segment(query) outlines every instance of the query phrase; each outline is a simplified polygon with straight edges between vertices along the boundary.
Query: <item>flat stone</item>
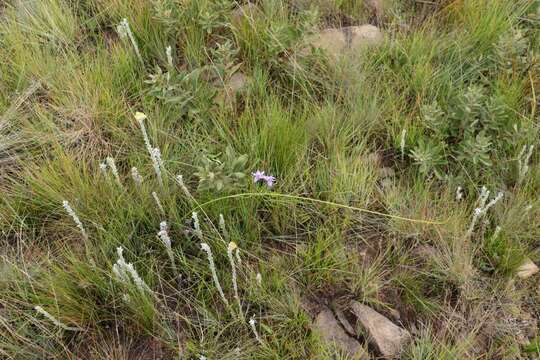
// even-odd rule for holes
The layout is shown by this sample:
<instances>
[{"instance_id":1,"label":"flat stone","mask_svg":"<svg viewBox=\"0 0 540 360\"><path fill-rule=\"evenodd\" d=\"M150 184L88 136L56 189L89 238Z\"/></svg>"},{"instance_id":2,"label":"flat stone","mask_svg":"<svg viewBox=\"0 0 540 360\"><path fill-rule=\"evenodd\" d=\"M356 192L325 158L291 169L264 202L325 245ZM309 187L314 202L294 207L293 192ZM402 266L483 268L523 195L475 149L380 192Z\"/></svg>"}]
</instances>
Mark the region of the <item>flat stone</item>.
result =
<instances>
[{"instance_id":1,"label":"flat stone","mask_svg":"<svg viewBox=\"0 0 540 360\"><path fill-rule=\"evenodd\" d=\"M353 359L360 359L365 353L361 344L354 338L347 334L330 309L324 309L317 315L313 324L314 329L328 345L335 347Z\"/></svg>"},{"instance_id":2,"label":"flat stone","mask_svg":"<svg viewBox=\"0 0 540 360\"><path fill-rule=\"evenodd\" d=\"M384 5L383 0L364 0L364 2L367 8L372 11L379 21L380 21L384 14Z\"/></svg>"},{"instance_id":3,"label":"flat stone","mask_svg":"<svg viewBox=\"0 0 540 360\"><path fill-rule=\"evenodd\" d=\"M248 82L248 77L244 74L240 72L235 72L224 84L217 80L213 83L216 87L221 88L218 93L214 100L215 103L224 103L227 101L234 101L236 94L240 93L245 90Z\"/></svg>"},{"instance_id":4,"label":"flat stone","mask_svg":"<svg viewBox=\"0 0 540 360\"><path fill-rule=\"evenodd\" d=\"M382 33L379 28L373 25L367 24L365 25L343 28L350 32L351 39L349 47L354 50L360 49L367 46L375 46L379 45L383 42L384 38Z\"/></svg>"},{"instance_id":5,"label":"flat stone","mask_svg":"<svg viewBox=\"0 0 540 360\"><path fill-rule=\"evenodd\" d=\"M245 88L246 84L247 84L248 78L247 76L240 72L236 72L236 73L232 75L227 84L227 89L235 93L240 91Z\"/></svg>"},{"instance_id":6,"label":"flat stone","mask_svg":"<svg viewBox=\"0 0 540 360\"><path fill-rule=\"evenodd\" d=\"M539 272L539 268L531 259L527 258L526 258L518 268L516 273L519 278L524 279L525 279L530 277Z\"/></svg>"},{"instance_id":7,"label":"flat stone","mask_svg":"<svg viewBox=\"0 0 540 360\"><path fill-rule=\"evenodd\" d=\"M347 47L347 40L344 32L340 29L329 28L321 31L314 39L310 44L315 48L321 49L331 56L339 56Z\"/></svg>"},{"instance_id":8,"label":"flat stone","mask_svg":"<svg viewBox=\"0 0 540 360\"><path fill-rule=\"evenodd\" d=\"M359 323L366 332L370 342L374 345L384 358L391 359L397 358L403 349L412 339L411 334L406 330L396 325L388 319L371 308L358 302L351 302L351 311L356 315Z\"/></svg>"},{"instance_id":9,"label":"flat stone","mask_svg":"<svg viewBox=\"0 0 540 360\"><path fill-rule=\"evenodd\" d=\"M382 43L384 39L382 32L375 26L367 24L367 25L345 27L343 28L330 28L322 30L308 41L312 47L323 50L328 55L334 58L339 58L346 54L360 50L367 47L376 46Z\"/></svg>"}]
</instances>

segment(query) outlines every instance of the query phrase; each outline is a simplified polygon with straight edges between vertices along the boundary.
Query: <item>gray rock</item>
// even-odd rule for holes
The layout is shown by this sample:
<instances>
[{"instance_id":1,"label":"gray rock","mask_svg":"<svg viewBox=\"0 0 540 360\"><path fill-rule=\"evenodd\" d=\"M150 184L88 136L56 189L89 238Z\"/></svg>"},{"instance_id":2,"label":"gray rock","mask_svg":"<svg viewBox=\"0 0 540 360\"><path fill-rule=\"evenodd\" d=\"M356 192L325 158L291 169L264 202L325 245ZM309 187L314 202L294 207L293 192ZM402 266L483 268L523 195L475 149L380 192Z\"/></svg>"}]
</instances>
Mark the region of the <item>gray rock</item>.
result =
<instances>
[{"instance_id":1,"label":"gray rock","mask_svg":"<svg viewBox=\"0 0 540 360\"><path fill-rule=\"evenodd\" d=\"M383 0L364 0L364 2L366 6L377 18L380 21L384 14L384 4Z\"/></svg>"},{"instance_id":2,"label":"gray rock","mask_svg":"<svg viewBox=\"0 0 540 360\"><path fill-rule=\"evenodd\" d=\"M340 29L328 28L330 29L323 29L320 33L316 35L310 43L314 48L318 48L326 52L330 56L339 57L347 47L347 41L345 33Z\"/></svg>"},{"instance_id":3,"label":"gray rock","mask_svg":"<svg viewBox=\"0 0 540 360\"><path fill-rule=\"evenodd\" d=\"M537 273L540 269L538 267L531 259L527 258L525 258L521 265L518 268L516 273L519 278L524 279L525 279L532 276Z\"/></svg>"},{"instance_id":4,"label":"gray rock","mask_svg":"<svg viewBox=\"0 0 540 360\"><path fill-rule=\"evenodd\" d=\"M314 329L328 345L335 347L353 359L360 359L365 353L365 352L361 344L355 339L347 334L330 309L324 309L317 315L313 324Z\"/></svg>"},{"instance_id":5,"label":"gray rock","mask_svg":"<svg viewBox=\"0 0 540 360\"><path fill-rule=\"evenodd\" d=\"M403 349L411 340L411 334L406 330L394 324L388 319L374 310L367 306L357 302L351 302L351 311L356 315L359 323L365 331L368 336L369 340L385 358L390 359L397 358Z\"/></svg>"},{"instance_id":6,"label":"gray rock","mask_svg":"<svg viewBox=\"0 0 540 360\"><path fill-rule=\"evenodd\" d=\"M308 41L312 47L317 48L322 50L330 56L334 58L339 58L348 53L355 52L368 47L380 45L384 39L382 32L375 26L367 24L367 25L345 27L343 28L330 28L322 30Z\"/></svg>"},{"instance_id":7,"label":"gray rock","mask_svg":"<svg viewBox=\"0 0 540 360\"><path fill-rule=\"evenodd\" d=\"M227 101L234 101L236 94L242 93L246 89L249 79L246 75L240 72L236 72L223 84L218 80L213 83L217 87L222 87L219 91L215 99L214 98L215 103L223 103Z\"/></svg>"},{"instance_id":8,"label":"gray rock","mask_svg":"<svg viewBox=\"0 0 540 360\"><path fill-rule=\"evenodd\" d=\"M379 45L383 42L384 38L382 33L379 28L373 25L368 24L364 25L358 26L353 26L345 28L346 30L350 32L350 43L349 47L354 50L357 50L367 46L375 46Z\"/></svg>"}]
</instances>

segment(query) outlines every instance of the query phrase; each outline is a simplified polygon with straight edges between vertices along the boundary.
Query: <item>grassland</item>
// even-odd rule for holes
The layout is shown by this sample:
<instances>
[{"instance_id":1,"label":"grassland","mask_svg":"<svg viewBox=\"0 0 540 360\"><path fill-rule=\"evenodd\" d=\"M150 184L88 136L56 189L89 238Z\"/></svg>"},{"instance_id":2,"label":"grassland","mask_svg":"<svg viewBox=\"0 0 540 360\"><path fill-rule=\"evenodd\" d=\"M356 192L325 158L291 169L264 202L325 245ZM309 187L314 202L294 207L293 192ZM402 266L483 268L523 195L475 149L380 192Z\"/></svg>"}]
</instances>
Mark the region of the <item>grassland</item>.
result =
<instances>
[{"instance_id":1,"label":"grassland","mask_svg":"<svg viewBox=\"0 0 540 360\"><path fill-rule=\"evenodd\" d=\"M409 331L414 339L402 352L401 359L533 359L540 355L540 276L526 273L540 261L540 166L538 157L540 76L540 1L519 0L396 0L378 1L332 0L305 1L261 0L249 5L239 0L9 0L0 4L0 358L15 359L347 359L312 328L314 306L345 307L351 300L366 304ZM337 56L310 45L322 29L371 23L377 26L385 37L380 44ZM274 186L251 179L257 169L275 177ZM365 337L359 336L367 358L378 358ZM213 253L214 276L206 247Z\"/></svg>"}]
</instances>

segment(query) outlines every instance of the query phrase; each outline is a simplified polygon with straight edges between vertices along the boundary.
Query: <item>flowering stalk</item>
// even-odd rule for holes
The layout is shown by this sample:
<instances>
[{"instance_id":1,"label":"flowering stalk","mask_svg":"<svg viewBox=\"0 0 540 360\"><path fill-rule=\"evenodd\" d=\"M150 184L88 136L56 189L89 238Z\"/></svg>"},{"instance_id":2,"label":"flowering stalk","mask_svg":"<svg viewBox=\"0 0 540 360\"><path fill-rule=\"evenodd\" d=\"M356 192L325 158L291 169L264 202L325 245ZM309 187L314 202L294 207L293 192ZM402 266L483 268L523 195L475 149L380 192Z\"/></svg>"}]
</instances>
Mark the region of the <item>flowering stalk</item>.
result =
<instances>
[{"instance_id":1,"label":"flowering stalk","mask_svg":"<svg viewBox=\"0 0 540 360\"><path fill-rule=\"evenodd\" d=\"M406 133L406 129L404 128L401 133L400 147L401 153L401 158L402 162L404 160L405 152L405 145Z\"/></svg>"},{"instance_id":2,"label":"flowering stalk","mask_svg":"<svg viewBox=\"0 0 540 360\"><path fill-rule=\"evenodd\" d=\"M154 170L158 179L160 186L163 187L163 184L161 168L163 167L163 163L161 158L161 154L159 148L155 148L151 145L147 131L145 126L144 121L147 117L144 113L140 112L136 112L135 117L140 126L143 137L144 142L153 164Z\"/></svg>"},{"instance_id":3,"label":"flowering stalk","mask_svg":"<svg viewBox=\"0 0 540 360\"><path fill-rule=\"evenodd\" d=\"M219 227L222 233L226 240L230 239L229 238L228 233L226 227L224 218L222 214L219 214Z\"/></svg>"},{"instance_id":4,"label":"flowering stalk","mask_svg":"<svg viewBox=\"0 0 540 360\"><path fill-rule=\"evenodd\" d=\"M144 65L144 62L140 53L138 45L132 32L129 23L126 18L124 18L117 27L117 31L120 37L124 38L128 37L131 42L133 47L140 62Z\"/></svg>"},{"instance_id":5,"label":"flowering stalk","mask_svg":"<svg viewBox=\"0 0 540 360\"><path fill-rule=\"evenodd\" d=\"M163 168L163 163L160 150L157 147L153 149L152 148L151 157L154 169L158 179L158 181L161 187L163 187L163 182L161 169Z\"/></svg>"},{"instance_id":6,"label":"flowering stalk","mask_svg":"<svg viewBox=\"0 0 540 360\"><path fill-rule=\"evenodd\" d=\"M466 235L468 237L470 237L478 220L487 213L487 211L499 201L503 198L503 192L499 192L496 197L492 199L489 203L486 204L490 194L490 191L484 186L481 191L478 201L479 205L474 211L472 220Z\"/></svg>"},{"instance_id":7,"label":"flowering stalk","mask_svg":"<svg viewBox=\"0 0 540 360\"><path fill-rule=\"evenodd\" d=\"M258 285L258 286L262 286L262 277L261 273L258 272L256 275L256 281Z\"/></svg>"},{"instance_id":8,"label":"flowering stalk","mask_svg":"<svg viewBox=\"0 0 540 360\"><path fill-rule=\"evenodd\" d=\"M197 212L193 212L192 214L193 226L194 230L193 231L196 236L201 240L203 240L203 235L202 231L200 227L200 224Z\"/></svg>"},{"instance_id":9,"label":"flowering stalk","mask_svg":"<svg viewBox=\"0 0 540 360\"><path fill-rule=\"evenodd\" d=\"M132 167L131 172L131 173L133 180L138 187L142 186L143 179L138 170L136 167Z\"/></svg>"},{"instance_id":10,"label":"flowering stalk","mask_svg":"<svg viewBox=\"0 0 540 360\"><path fill-rule=\"evenodd\" d=\"M123 186L120 179L117 167L116 166L115 161L113 157L107 157L106 160L107 164L111 171L116 181L119 185L120 187L124 187Z\"/></svg>"},{"instance_id":11,"label":"flowering stalk","mask_svg":"<svg viewBox=\"0 0 540 360\"><path fill-rule=\"evenodd\" d=\"M243 319L244 319L241 302L238 291L236 267L233 254L234 250L238 251L238 247L235 242L230 242L227 249L227 253L231 267L232 281L234 293L234 296L237 301L239 309L239 314L242 320Z\"/></svg>"},{"instance_id":12,"label":"flowering stalk","mask_svg":"<svg viewBox=\"0 0 540 360\"><path fill-rule=\"evenodd\" d=\"M210 269L212 274L213 280L218 291L224 303L229 307L229 303L225 296L221 286L218 278L214 261L212 252L210 246L206 243L201 243L201 249L207 253L208 260Z\"/></svg>"},{"instance_id":13,"label":"flowering stalk","mask_svg":"<svg viewBox=\"0 0 540 360\"><path fill-rule=\"evenodd\" d=\"M157 234L160 239L165 246L168 255L171 261L175 274L177 274L177 269L175 264L174 255L172 249L172 243L167 230L167 224L164 220L160 224L160 230Z\"/></svg>"},{"instance_id":14,"label":"flowering stalk","mask_svg":"<svg viewBox=\"0 0 540 360\"><path fill-rule=\"evenodd\" d=\"M66 325L57 319L55 317L45 310L40 306L35 306L34 309L39 313L46 317L49 320L55 325L65 330L72 331L81 331L82 329L78 327L71 327Z\"/></svg>"},{"instance_id":15,"label":"flowering stalk","mask_svg":"<svg viewBox=\"0 0 540 360\"><path fill-rule=\"evenodd\" d=\"M500 226L497 226L495 229L495 230L492 236L492 239L496 239L499 235L502 229Z\"/></svg>"},{"instance_id":16,"label":"flowering stalk","mask_svg":"<svg viewBox=\"0 0 540 360\"><path fill-rule=\"evenodd\" d=\"M262 340L259 335L256 328L256 321L253 316L252 316L249 321L249 324L254 334L256 339L261 345L263 344Z\"/></svg>"},{"instance_id":17,"label":"flowering stalk","mask_svg":"<svg viewBox=\"0 0 540 360\"><path fill-rule=\"evenodd\" d=\"M166 49L167 63L170 71L174 68L172 54L172 48L170 45L166 47Z\"/></svg>"},{"instance_id":18,"label":"flowering stalk","mask_svg":"<svg viewBox=\"0 0 540 360\"><path fill-rule=\"evenodd\" d=\"M139 124L143 137L144 142L148 152L151 157L152 155L152 151L153 147L151 145L146 129L144 122L144 120L148 118L147 117L144 113L140 112L136 112L134 116L135 116L135 118Z\"/></svg>"},{"instance_id":19,"label":"flowering stalk","mask_svg":"<svg viewBox=\"0 0 540 360\"><path fill-rule=\"evenodd\" d=\"M118 246L117 251L118 257L117 262L113 266L113 272L116 276L119 281L129 284L131 278L140 292L144 293L146 291L152 292L146 284L142 278L141 278L132 264L126 262L123 256L123 248Z\"/></svg>"},{"instance_id":20,"label":"flowering stalk","mask_svg":"<svg viewBox=\"0 0 540 360\"><path fill-rule=\"evenodd\" d=\"M519 174L518 183L521 183L524 179L529 169L528 163L532 155L533 150L534 146L532 145L529 146L527 152L527 145L525 145L522 149L518 157L518 172Z\"/></svg>"},{"instance_id":21,"label":"flowering stalk","mask_svg":"<svg viewBox=\"0 0 540 360\"><path fill-rule=\"evenodd\" d=\"M240 255L240 251L238 247L237 246L235 253L236 259L239 266L243 265L242 264L242 261Z\"/></svg>"},{"instance_id":22,"label":"flowering stalk","mask_svg":"<svg viewBox=\"0 0 540 360\"><path fill-rule=\"evenodd\" d=\"M176 180L184 194L188 199L192 199L193 198L189 190L185 184L182 175L177 175Z\"/></svg>"},{"instance_id":23,"label":"flowering stalk","mask_svg":"<svg viewBox=\"0 0 540 360\"><path fill-rule=\"evenodd\" d=\"M72 218L75 223L79 229L85 240L88 240L88 236L83 225L81 221L77 215L71 207L68 201L64 199L63 204L63 206L66 211Z\"/></svg>"},{"instance_id":24,"label":"flowering stalk","mask_svg":"<svg viewBox=\"0 0 540 360\"><path fill-rule=\"evenodd\" d=\"M165 214L165 212L160 200L156 192L152 192L152 195L156 204L158 208L162 214Z\"/></svg>"}]
</instances>

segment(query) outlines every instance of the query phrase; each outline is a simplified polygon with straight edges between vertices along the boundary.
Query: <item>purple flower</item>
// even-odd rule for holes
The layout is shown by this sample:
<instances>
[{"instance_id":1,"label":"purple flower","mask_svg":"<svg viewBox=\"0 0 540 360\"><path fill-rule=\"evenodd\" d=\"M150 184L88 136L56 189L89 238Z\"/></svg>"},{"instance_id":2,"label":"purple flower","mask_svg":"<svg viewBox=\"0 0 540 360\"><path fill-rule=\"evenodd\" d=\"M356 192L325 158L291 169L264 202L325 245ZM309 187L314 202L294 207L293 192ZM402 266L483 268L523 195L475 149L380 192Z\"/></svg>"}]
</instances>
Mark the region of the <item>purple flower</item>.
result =
<instances>
[{"instance_id":1,"label":"purple flower","mask_svg":"<svg viewBox=\"0 0 540 360\"><path fill-rule=\"evenodd\" d=\"M273 176L266 176L265 180L267 184L267 186L271 188L274 184L276 180L277 179Z\"/></svg>"},{"instance_id":2,"label":"purple flower","mask_svg":"<svg viewBox=\"0 0 540 360\"><path fill-rule=\"evenodd\" d=\"M256 172L252 173L254 183L266 182L267 187L273 187L276 181L276 177L269 175L265 175L264 171L257 170Z\"/></svg>"},{"instance_id":3,"label":"purple flower","mask_svg":"<svg viewBox=\"0 0 540 360\"><path fill-rule=\"evenodd\" d=\"M262 181L266 181L266 179L265 172L263 171L257 170L256 172L252 173L254 183L256 183L262 180Z\"/></svg>"}]
</instances>

